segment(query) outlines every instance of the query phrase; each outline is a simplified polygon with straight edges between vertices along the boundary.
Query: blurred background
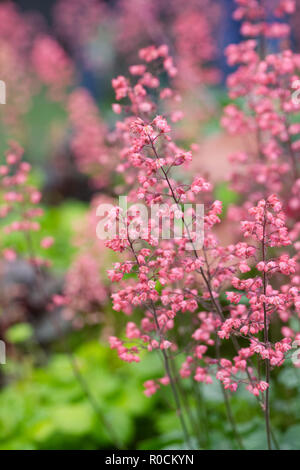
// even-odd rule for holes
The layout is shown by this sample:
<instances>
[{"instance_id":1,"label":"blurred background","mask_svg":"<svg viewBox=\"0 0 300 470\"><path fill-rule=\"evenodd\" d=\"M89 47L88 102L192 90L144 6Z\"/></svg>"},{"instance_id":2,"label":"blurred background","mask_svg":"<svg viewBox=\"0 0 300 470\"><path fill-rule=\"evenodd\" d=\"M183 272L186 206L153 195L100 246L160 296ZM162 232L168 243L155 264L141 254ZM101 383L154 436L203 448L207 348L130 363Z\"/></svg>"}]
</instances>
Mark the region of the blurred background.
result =
<instances>
[{"instance_id":1,"label":"blurred background","mask_svg":"<svg viewBox=\"0 0 300 470\"><path fill-rule=\"evenodd\" d=\"M118 156L113 148L116 117L112 110L113 97L111 79L120 74L126 75L128 67L138 61L138 49L153 44L167 44L179 70L175 83L181 94L184 120L176 126L177 140L184 146L195 145L197 155L192 170L208 176L215 184L215 196L225 202L225 210L238 196L228 188L224 175L230 167L227 158L230 153L245 147L239 138L226 135L220 125L222 110L229 102L226 90L226 78L232 69L227 66L223 50L227 45L240 40L239 23L232 19L234 0L109 0L20 0L0 2L0 79L6 82L6 105L0 105L0 153L2 161L10 141L17 141L24 149L24 160L32 164L30 181L42 194L43 214L40 221L41 229L33 243L34 255L49 260L43 271L42 286L38 282L36 272L28 260L28 248L20 234L7 234L1 229L1 247L8 250L13 244L19 254L16 259L0 258L0 338L6 343L6 364L0 365L0 449L110 449L115 448L144 449L183 448L181 433L168 389L148 399L143 393L143 383L150 378L162 376L161 362L155 355L146 356L141 364L123 364L108 346L108 336L113 333L122 334L126 320L111 308L111 288L105 272L116 258L96 239L95 208L100 201L110 201L121 193L123 184L115 170ZM274 424L278 423L285 448L299 448L300 407L295 398L299 390L298 373L292 368L278 373L274 380ZM219 383L208 386L201 384L199 392L207 404L197 407L197 418L202 427L203 446L212 449L235 448ZM233 397L232 404L246 446L253 449L263 447L264 426L259 417L256 402L242 391ZM219 235L224 242L230 241L232 236L224 221ZM299 29L296 16L293 20L293 44L298 47ZM39 242L46 237L54 238L46 250ZM48 300L54 296L56 300L50 309ZM64 295L71 300L64 306Z\"/></svg>"}]
</instances>

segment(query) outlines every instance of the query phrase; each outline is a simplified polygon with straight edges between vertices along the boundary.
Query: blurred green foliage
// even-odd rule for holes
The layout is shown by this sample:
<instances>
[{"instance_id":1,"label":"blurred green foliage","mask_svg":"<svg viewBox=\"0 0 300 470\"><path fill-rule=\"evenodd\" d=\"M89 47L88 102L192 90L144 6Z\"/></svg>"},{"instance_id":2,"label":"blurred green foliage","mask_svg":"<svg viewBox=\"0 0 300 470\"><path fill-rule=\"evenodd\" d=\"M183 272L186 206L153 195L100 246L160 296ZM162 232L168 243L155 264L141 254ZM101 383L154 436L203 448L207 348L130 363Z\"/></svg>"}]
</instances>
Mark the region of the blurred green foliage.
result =
<instances>
[{"instance_id":1,"label":"blurred green foliage","mask_svg":"<svg viewBox=\"0 0 300 470\"><path fill-rule=\"evenodd\" d=\"M25 148L25 160L35 164L35 167L43 167L49 155L56 152L61 146L63 139L63 130L67 128L67 113L60 102L49 99L46 90L42 89L38 94L33 96L28 108L22 117L22 125L16 129L12 126L8 124L1 118L0 121L0 151L1 159L8 147L9 141L16 140Z\"/></svg>"},{"instance_id":2,"label":"blurred green foliage","mask_svg":"<svg viewBox=\"0 0 300 470\"><path fill-rule=\"evenodd\" d=\"M221 216L221 218L224 218L227 212L228 208L231 204L235 204L238 202L239 198L238 194L230 189L228 183L224 182L217 184L214 190L214 197L218 200L222 201L223 209Z\"/></svg>"},{"instance_id":3,"label":"blurred green foliage","mask_svg":"<svg viewBox=\"0 0 300 470\"><path fill-rule=\"evenodd\" d=\"M33 337L34 333L34 331L30 324L26 323L19 323L12 326L6 331L5 336L7 340L11 343L23 343L29 340Z\"/></svg>"},{"instance_id":4,"label":"blurred green foliage","mask_svg":"<svg viewBox=\"0 0 300 470\"><path fill-rule=\"evenodd\" d=\"M24 120L26 157L30 162L34 162L35 165L40 165L44 163L46 158L49 154L54 153L60 148L62 135L60 129L66 128L67 124L67 113L60 102L51 100L47 94L46 90L42 90L38 95L33 96L31 106Z\"/></svg>"},{"instance_id":5,"label":"blurred green foliage","mask_svg":"<svg viewBox=\"0 0 300 470\"><path fill-rule=\"evenodd\" d=\"M72 260L79 248L73 242L74 233L82 226L87 207L84 203L74 200L70 200L58 206L53 206L45 208L44 215L37 219L41 227L40 231L36 234L32 234L32 243L35 255L41 257L46 257L51 260L53 268L57 270L65 270ZM13 247L22 256L28 257L28 246L23 233L19 232L14 232L7 235L1 229L1 246L6 247ZM53 236L55 241L53 245L45 251L40 245L41 238ZM10 222L8 216L5 221L5 225ZM12 220L15 220L15 214L12 214Z\"/></svg>"},{"instance_id":6,"label":"blurred green foliage","mask_svg":"<svg viewBox=\"0 0 300 470\"><path fill-rule=\"evenodd\" d=\"M92 405L81 382L77 380L69 355L58 352L51 355L48 362L41 366L34 365L29 354L22 362L10 360L2 369L11 383L0 391L0 449L92 449L117 448L110 431L111 427L125 449L186 449L169 389L163 386L154 397L148 398L143 394L143 381L163 375L161 363L157 355L146 355L141 363L133 365L121 363L114 352L94 340L89 340L76 349L73 358L84 382L100 410L100 416ZM231 428L227 419L222 394L219 383L199 387L199 403L191 403L191 413L202 443L193 438L193 445L198 448L225 449L237 448ZM292 367L280 372L272 389L272 421L282 449L300 449L299 433L300 429L300 405L296 397L299 392L299 371ZM244 446L248 449L262 449L266 448L264 424L255 398L242 389L231 397L231 405ZM15 342L28 341L28 335L11 330L8 337ZM188 380L185 386L189 387Z\"/></svg>"},{"instance_id":7,"label":"blurred green foliage","mask_svg":"<svg viewBox=\"0 0 300 470\"><path fill-rule=\"evenodd\" d=\"M22 376L3 389L0 395L0 449L78 449L93 449L114 447L108 430L91 405L80 383L76 380L70 359L67 354L55 353L44 367L34 367L29 360L21 369L19 364L10 363L6 366L11 376ZM153 372L153 364L146 368L140 367L132 368L126 365L120 365L107 348L91 340L76 351L76 363L101 411L125 447L136 438L138 420L147 424L147 417L153 407L154 401L146 398L142 392L142 382L148 377L149 367ZM147 435L147 425L138 430L140 435Z\"/></svg>"}]
</instances>

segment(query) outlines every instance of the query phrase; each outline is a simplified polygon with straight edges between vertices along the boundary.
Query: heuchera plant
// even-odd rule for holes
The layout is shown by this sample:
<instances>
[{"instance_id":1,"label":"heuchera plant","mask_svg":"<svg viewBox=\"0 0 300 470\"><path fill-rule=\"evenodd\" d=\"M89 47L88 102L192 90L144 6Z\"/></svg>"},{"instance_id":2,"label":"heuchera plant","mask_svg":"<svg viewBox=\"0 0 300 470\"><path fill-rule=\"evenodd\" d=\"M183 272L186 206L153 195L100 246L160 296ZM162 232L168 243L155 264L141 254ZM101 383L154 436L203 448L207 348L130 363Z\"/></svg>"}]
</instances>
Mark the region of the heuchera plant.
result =
<instances>
[{"instance_id":1,"label":"heuchera plant","mask_svg":"<svg viewBox=\"0 0 300 470\"><path fill-rule=\"evenodd\" d=\"M233 211L240 228L236 243L222 247L214 233L214 226L221 222L222 202L213 200L211 184L198 174L189 182L184 173L193 156L191 150L180 148L173 139L172 124L175 114L163 115L163 101L168 100L180 101L173 87L163 88L157 75L151 74L154 69L168 75L170 83L178 73L166 46L144 48L138 53L144 63L130 67L130 78L120 76L112 81L118 103L113 105L114 111L124 118L117 123L117 130L122 146L118 170L131 187L129 197L133 205L125 214L121 206L109 211L106 227L119 223L119 232L105 244L114 251L127 254L107 274L118 287L112 296L114 309L128 316L138 313L139 320L127 322L126 339L110 338L111 346L123 361L140 362L144 350L161 352L166 374L158 380L149 380L144 384L146 396L150 396L162 386L171 386L186 442L191 445L187 421L189 417L183 413L182 379L192 378L196 382L212 383L214 377L223 384L225 401L229 407L229 393L243 386L256 397L265 417L268 449L278 446L270 421L270 399L272 370L283 365L294 339L300 339L300 334L290 327L290 319L299 317L299 245L296 241L299 229L295 225L299 203L297 171L298 145L294 139L300 128L288 120L299 110L299 105L292 102L291 85L297 74L300 57L285 49L277 54L267 54L267 38L285 38L289 32L288 26L283 22L265 23L266 11L258 1L237 0L238 8L234 17L243 19L242 33L252 38L227 49L228 59L231 65L241 64L229 79L231 98L243 97L246 105L241 109L232 104L225 111L223 123L230 132L250 134L258 142L249 152L237 155L233 161L249 166L243 174L233 175L233 185L244 201L242 209ZM142 227L140 210L135 209L134 203L141 201L150 209L153 204L163 204L162 217L180 218L185 230L185 237L166 240L159 238L160 229L151 218L147 227ZM205 233L203 248L195 246L196 233L192 224L186 220L182 207L184 203L205 205L204 225ZM281 1L276 11L279 16L293 12L294 2ZM282 324L281 338L272 338L272 323L279 318ZM232 357L223 357L222 346L229 341L232 345ZM178 374L175 363L175 356L180 356L181 366ZM133 227L140 233L138 238L131 236ZM231 419L237 439L242 446L233 421Z\"/></svg>"},{"instance_id":2,"label":"heuchera plant","mask_svg":"<svg viewBox=\"0 0 300 470\"><path fill-rule=\"evenodd\" d=\"M150 397L162 387L171 388L186 443L193 447L189 429L193 423L186 405L184 381L205 383L209 387L215 379L220 382L233 432L239 446L243 447L230 406L230 394L243 387L255 397L264 416L268 449L278 447L271 420L272 371L283 366L295 341L300 340L300 333L295 329L293 319L299 320L300 303L299 242L300 182L299 175L300 127L295 118L300 109L300 104L293 99L293 85L299 78L300 56L289 49L289 27L284 19L295 11L294 0L275 1L237 0L236 19L242 21L241 32L246 40L229 46L226 52L228 61L235 69L228 79L229 95L233 102L225 108L222 124L228 132L242 136L249 142L246 151L230 156L233 169L229 184L239 195L239 205L231 208L227 215L236 233L233 244L222 246L215 233L215 226L221 223L222 201L214 200L212 184L201 174L189 177L188 169L193 157L193 145L185 149L177 143L176 123L183 118L180 91L200 83L216 83L216 72L210 65L215 53L211 40L212 28L199 11L197 2L191 2L182 15L182 0L172 2L170 26L173 41L180 57L175 65L167 45L145 47L138 52L142 63L129 67L129 78L119 75L112 82L116 97L113 110L119 118L114 132L109 132L92 97L83 89L75 89L65 102L67 89L74 83L74 65L57 41L35 29L27 31L11 3L0 9L5 27L0 37L4 52L1 62L6 70L14 70L16 96L25 96L21 102L8 104L10 122L17 121L16 110L26 109L34 86L45 84L54 99L59 97L67 106L72 127L71 147L80 171L92 175L94 187L101 191L113 178L115 168L124 181L111 196L128 189L129 210L117 206L107 214L106 228L110 229L117 221L119 231L104 244L119 255L119 259L107 273L113 286L112 299L114 310L128 316L125 338L110 337L110 345L125 362L140 362L147 353L160 354L164 367L164 375L158 379L150 378L145 383L145 394ZM3 202L0 214L6 234L21 232L28 247L29 261L40 276L50 260L35 257L31 235L39 230L41 193L29 183L30 164L22 161L22 148L13 143L0 170L0 189ZM94 310L106 301L110 289L99 281L99 266L103 255L97 242L78 255L66 277L65 295L49 295L49 309L64 306L75 327L86 324L77 313L85 315L88 323L99 322ZM122 3L124 12L120 38L126 37L136 47L137 38L148 41L150 31L159 29L159 2L155 2L156 8L147 9L150 26L144 37L141 32L145 24L134 20L135 29L130 28L137 1ZM150 218L145 228L138 203L143 203L148 214L154 204L160 204L160 219L182 222L184 236L163 239L161 222ZM68 16L77 19L85 2L60 0L57 7L58 30L64 29L67 37L74 39L74 30ZM96 13L108 14L106 6L90 0L90 6L80 24L78 43L85 44L97 29ZM196 204L204 204L204 242L199 248ZM14 249L3 247L3 257L9 263L19 256ZM39 242L45 251L55 240L47 236ZM34 79L27 81L27 62L34 66ZM280 322L280 336L273 331L273 324ZM191 204L189 214L184 209L183 204ZM92 208L95 219L96 197ZM268 52L275 45L278 52ZM211 1L202 1L206 8ZM269 21L271 11L275 21ZM12 38L11 31L19 33Z\"/></svg>"}]
</instances>

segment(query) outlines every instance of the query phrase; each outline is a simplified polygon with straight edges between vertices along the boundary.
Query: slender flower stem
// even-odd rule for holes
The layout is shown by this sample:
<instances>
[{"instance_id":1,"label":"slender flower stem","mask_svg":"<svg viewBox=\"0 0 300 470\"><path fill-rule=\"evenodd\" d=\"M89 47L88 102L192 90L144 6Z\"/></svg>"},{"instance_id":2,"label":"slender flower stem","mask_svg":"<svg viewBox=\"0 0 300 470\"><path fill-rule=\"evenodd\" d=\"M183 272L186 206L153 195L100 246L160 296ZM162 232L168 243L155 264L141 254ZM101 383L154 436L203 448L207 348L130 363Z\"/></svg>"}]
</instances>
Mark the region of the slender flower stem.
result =
<instances>
[{"instance_id":1,"label":"slender flower stem","mask_svg":"<svg viewBox=\"0 0 300 470\"><path fill-rule=\"evenodd\" d=\"M231 408L230 401L228 395L228 391L223 387L221 383L220 384L221 388L224 399L226 410L228 420L232 428L232 431L235 438L240 449L244 449L244 446L242 440L238 431L234 416ZM217 336L216 345L216 353L218 361L220 361L220 340Z\"/></svg>"},{"instance_id":2,"label":"slender flower stem","mask_svg":"<svg viewBox=\"0 0 300 470\"><path fill-rule=\"evenodd\" d=\"M194 433L197 438L198 443L201 448L201 436L200 432L199 425L195 420L190 406L189 399L186 392L183 387L180 381L180 377L178 375L176 368L175 362L173 358L170 358L170 363L173 375L178 389L179 395L181 397L181 401L185 410L186 414L188 418Z\"/></svg>"},{"instance_id":3,"label":"slender flower stem","mask_svg":"<svg viewBox=\"0 0 300 470\"><path fill-rule=\"evenodd\" d=\"M226 410L227 416L232 428L233 433L240 449L243 450L244 448L243 442L237 429L236 423L233 415L229 399L227 390L220 384L223 395L226 408Z\"/></svg>"},{"instance_id":4,"label":"slender flower stem","mask_svg":"<svg viewBox=\"0 0 300 470\"><path fill-rule=\"evenodd\" d=\"M164 362L165 370L171 386L172 391L176 406L177 415L180 421L184 436L184 438L190 449L192 449L192 446L188 430L186 425L181 406L180 398L177 389L175 381L172 374L170 364L170 360L167 351L164 349L162 349L162 354ZM151 300L153 314L158 334L160 331L160 329L158 321L156 309L154 304Z\"/></svg>"},{"instance_id":5,"label":"slender flower stem","mask_svg":"<svg viewBox=\"0 0 300 470\"><path fill-rule=\"evenodd\" d=\"M265 408L264 413L265 411L265 417L267 438L268 448L270 450L272 449L271 440L270 414L269 398L270 378L270 360L267 358L265 361L266 381L268 388L266 389ZM264 339L265 347L267 348L269 344L268 325L267 313L266 304L264 300L263 304L264 318ZM264 218L263 230L262 249L262 255L264 264L266 260L266 239L265 241L266 233L266 215ZM264 296L266 296L267 286L267 278L266 273L267 272L263 271L263 290Z\"/></svg>"},{"instance_id":6,"label":"slender flower stem","mask_svg":"<svg viewBox=\"0 0 300 470\"><path fill-rule=\"evenodd\" d=\"M199 423L201 423L203 431L204 431L205 447L207 448L209 447L211 443L209 431L209 423L208 414L204 400L201 391L201 384L195 382L192 378L192 386L194 393L194 395L198 405L196 408Z\"/></svg>"},{"instance_id":7,"label":"slender flower stem","mask_svg":"<svg viewBox=\"0 0 300 470\"><path fill-rule=\"evenodd\" d=\"M170 382L171 388L175 402L177 415L180 421L185 441L190 449L192 449L192 446L189 434L182 411L180 398L177 389L175 381L173 377L170 364L170 360L167 352L165 349L161 349L165 371ZM155 305L152 299L151 301L151 308L154 318L156 329L157 334L161 337L161 330L159 324ZM128 237L128 241L131 250L135 258L137 265L140 266L140 264L134 248L132 240Z\"/></svg>"},{"instance_id":8,"label":"slender flower stem","mask_svg":"<svg viewBox=\"0 0 300 470\"><path fill-rule=\"evenodd\" d=\"M191 449L193 448L191 442L188 430L185 421L181 407L181 404L179 396L174 379L171 372L168 354L165 350L162 350L166 372L169 379L172 391L176 405L176 411L180 421L184 436L186 442L189 448Z\"/></svg>"},{"instance_id":9,"label":"slender flower stem","mask_svg":"<svg viewBox=\"0 0 300 470\"><path fill-rule=\"evenodd\" d=\"M65 343L65 350L75 377L84 394L99 420L106 430L110 441L118 450L126 449L125 445L122 443L110 422L102 411L92 393L89 386L82 373L75 357L69 345L68 340ZM36 281L38 289L44 294L45 299L48 298L43 286L43 273L38 264L34 264L34 267L36 275ZM25 232L25 238L27 245L28 251L32 259L35 257L32 239L29 232ZM53 327L59 337L62 334L60 324L56 320L54 316L50 316Z\"/></svg>"},{"instance_id":10,"label":"slender flower stem","mask_svg":"<svg viewBox=\"0 0 300 470\"><path fill-rule=\"evenodd\" d=\"M206 276L204 270L201 266L199 271L209 292L209 295L215 311L220 317L224 322L225 318L222 309L218 301L214 297L210 282L209 276ZM164 176L169 188L174 201L179 209L179 202L177 199L173 188L167 173L163 167L161 167ZM273 435L271 428L270 423L269 415L265 413L265 417L267 425L268 443L270 442L270 436ZM190 241L193 246L193 242L190 233L189 228L185 220L184 215L182 215L182 220L187 232ZM156 158L159 160L159 156L153 141L149 135L150 144ZM239 351L239 345L237 339L235 337L231 338L234 347L237 352ZM248 365L246 371L250 383L254 383L253 382ZM198 259L199 257L197 251L194 246L193 252L194 256ZM268 375L270 375L269 364L266 368L266 380ZM269 390L266 395L268 399L267 401L269 409ZM257 397L259 403L261 403L259 397Z\"/></svg>"},{"instance_id":11,"label":"slender flower stem","mask_svg":"<svg viewBox=\"0 0 300 470\"><path fill-rule=\"evenodd\" d=\"M69 349L67 354L75 377L80 385L89 402L97 416L100 421L109 435L109 438L113 445L115 445L119 450L126 449L124 445L120 440L118 436L110 422L105 416L94 397L85 379L82 374L76 359L73 354Z\"/></svg>"}]
</instances>

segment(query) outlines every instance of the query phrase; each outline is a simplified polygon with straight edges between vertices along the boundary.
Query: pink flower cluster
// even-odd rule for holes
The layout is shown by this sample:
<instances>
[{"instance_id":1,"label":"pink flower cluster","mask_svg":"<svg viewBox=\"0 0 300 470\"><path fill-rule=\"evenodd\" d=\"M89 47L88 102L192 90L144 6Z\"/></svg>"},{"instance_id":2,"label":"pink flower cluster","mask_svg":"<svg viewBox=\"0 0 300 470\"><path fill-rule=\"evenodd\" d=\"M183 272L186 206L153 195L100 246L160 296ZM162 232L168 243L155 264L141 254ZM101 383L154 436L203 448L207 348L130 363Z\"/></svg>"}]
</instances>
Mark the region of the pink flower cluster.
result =
<instances>
[{"instance_id":1,"label":"pink flower cluster","mask_svg":"<svg viewBox=\"0 0 300 470\"><path fill-rule=\"evenodd\" d=\"M269 382L259 381L252 365L253 356L259 355L263 359L269 359L271 367L280 366L284 361L291 342L291 330L288 337L275 343L260 341L260 332L268 330L273 317L277 315L287 323L299 299L298 289L293 286L279 290L271 286L269 278L281 274L291 277L296 273L297 258L284 253L275 258L267 258L268 248L288 247L291 243L282 206L275 194L249 208L247 220L241 221L241 231L251 243L242 241L222 248L213 232L214 225L220 222L219 216L222 210L220 201L212 202L210 194L211 186L198 174L190 184L176 179L171 170L178 166L186 166L192 158L191 152L179 149L172 139L170 122L161 114L157 114L157 104L150 97L147 91L153 88L153 77L146 85L144 79L149 73L143 64L130 69L133 76L141 76L134 86L126 77L118 77L113 83L117 100L129 102L121 105L117 112L127 111L127 117L116 125L123 143L122 162L119 169L133 186L130 195L133 202L142 199L150 208L153 203L175 204L180 212L180 204L184 202L204 202L206 207L204 221L206 233L203 250L185 251L185 243L194 241L194 233L190 227L189 237L165 241L151 238L147 229L138 240L130 238L128 226L105 244L116 251L132 253L132 261L118 262L108 273L110 281L121 284L119 289L112 295L114 309L131 316L136 308L144 313L138 326L134 321L127 324L126 336L130 343L134 339L135 344L127 347L123 341L112 338L112 347L116 349L121 359L131 362L140 360L140 353L146 348L150 351L157 349L163 350L165 360L172 360L172 354L180 348L188 348L188 354L181 367L180 374L183 378L193 376L196 381L211 383L213 374L222 382L225 388L235 391L240 383L244 383L252 394L264 393L269 387ZM190 334L184 347L176 334L176 324L180 325L182 315L189 316ZM221 358L219 341L230 338L236 350L236 355L232 360ZM151 48L142 51L140 55L147 63L164 60L159 49ZM146 386L148 396L158 389L157 382L150 381ZM249 273L255 266L260 274L254 277L241 278L240 274ZM123 216L121 208L116 208L109 216L121 220ZM239 338L248 338L249 347L239 347ZM224 306L221 300L221 293L227 291L228 306ZM139 215L131 214L128 224L139 221ZM215 356L208 355L208 347L216 348ZM124 273L135 273L134 277L125 280ZM135 172L135 180L127 177ZM227 290L230 283L235 290ZM172 377L170 373L167 377L172 384ZM242 303L242 296L247 300Z\"/></svg>"},{"instance_id":2,"label":"pink flower cluster","mask_svg":"<svg viewBox=\"0 0 300 470\"><path fill-rule=\"evenodd\" d=\"M246 144L247 151L230 157L234 167L231 177L232 188L240 193L245 202L244 207L231 209L232 218L240 219L247 211L249 202L255 204L259 199L267 197L274 192L282 198L290 223L297 220L300 214L299 171L298 165L299 157L299 126L293 123L294 117L299 111L299 103L294 99L293 84L299 78L300 56L285 47L281 40L278 53L268 51L269 44L266 38L286 36L288 28L282 21L274 26L268 23L267 30L262 19L268 17L268 11L257 1L249 2L237 1L239 6L235 16L244 21L242 29L247 37L252 37L239 44L231 45L227 48L227 56L229 65L238 65L237 70L228 77L229 94L232 99L242 99L242 107L236 104L229 104L225 111L222 123L229 133L237 135L251 136L251 143ZM293 13L295 8L295 1L278 2L278 8L270 10L280 16Z\"/></svg>"},{"instance_id":3,"label":"pink flower cluster","mask_svg":"<svg viewBox=\"0 0 300 470\"><path fill-rule=\"evenodd\" d=\"M32 248L32 235L40 230L40 224L38 220L43 214L43 210L38 205L41 200L41 193L33 186L28 182L31 168L30 164L22 160L23 150L16 142L11 142L9 150L6 153L6 159L5 164L0 165L0 180L1 196L2 202L0 212L0 217L3 221L3 230L5 234L19 233L24 235L24 239L28 242L30 261L34 266L49 266L50 262L47 258L43 259L34 255ZM18 255L14 249L2 247L3 257L9 261L14 261ZM45 250L49 248L53 245L54 241L53 237L46 237L41 239L40 246Z\"/></svg>"},{"instance_id":4,"label":"pink flower cluster","mask_svg":"<svg viewBox=\"0 0 300 470\"><path fill-rule=\"evenodd\" d=\"M97 32L100 23L106 19L106 9L105 2L98 0L58 0L54 6L53 15L56 28L57 31L60 36L69 41L71 46L85 45Z\"/></svg>"},{"instance_id":5,"label":"pink flower cluster","mask_svg":"<svg viewBox=\"0 0 300 470\"><path fill-rule=\"evenodd\" d=\"M33 46L32 55L32 63L40 80L51 88L51 96L55 98L56 93L59 97L62 90L63 91L65 87L71 85L74 73L72 62L57 41L50 36L43 35L37 37Z\"/></svg>"},{"instance_id":6,"label":"pink flower cluster","mask_svg":"<svg viewBox=\"0 0 300 470\"><path fill-rule=\"evenodd\" d=\"M159 350L163 359L166 375L176 400L177 377L173 367L177 354L182 357L180 378L192 377L196 382L211 384L215 378L223 384L225 391L235 392L242 383L258 400L265 411L269 442L269 398L272 369L283 365L292 346L292 340L299 338L299 333L291 328L290 319L299 317L299 243L294 243L299 235L299 224L289 230L292 215L288 205L296 206L298 188L296 144L294 138L299 132L298 126L288 121L288 116L299 111L299 106L293 103L290 89L299 65L299 57L288 50L262 58L253 38L228 48L228 63L239 66L229 79L230 97L246 99L248 108L242 109L231 103L224 112L223 125L232 133L250 135L258 139L258 144L248 152L241 152L231 158L233 162L247 167L245 171L232 175L233 188L244 198L243 207L231 211L240 228L236 243L223 247L215 236L214 226L220 222L222 203L212 199L212 188L203 175L195 175L193 181L187 181L184 171L192 159L192 150L179 148L173 139L172 119L164 109L166 95L179 103L178 94L171 86L173 73L169 73L170 87L159 91L160 79L151 72L151 66L163 71L168 52L165 47L149 47L141 51L140 58L147 62L130 68L131 79L121 76L112 81L118 102L113 111L124 118L116 125L121 149L119 169L130 188L130 199L133 203L142 200L149 209L154 203L164 203L163 216L175 217L173 212L165 207L174 205L187 230L184 237L165 240L151 236L152 231L142 230L138 239L132 237L129 229L132 224L140 225L140 212L128 211L127 223L114 238L105 243L109 248L132 256L115 264L108 274L111 281L120 286L112 295L114 309L140 320L127 322L126 341L111 337L111 344L123 361L134 362L141 360L145 351ZM281 38L287 34L287 27L281 24L267 25L264 19L265 12L256 1L250 2L238 1L239 7L236 17L244 20L243 33L251 37ZM204 246L200 249L186 250L186 244L195 244L193 225L188 226L181 205L186 202L205 204L204 223L205 231ZM278 318L282 324L282 337L272 340L270 326ZM125 219L122 209L117 207L109 214L108 225ZM145 383L146 395L150 396L159 389L160 381L150 380ZM223 343L230 342L235 353L229 358L222 356ZM290 12L293 3L280 2L280 11ZM255 364L265 364L265 381ZM292 195L286 194L292 182ZM285 201L283 206L276 193Z\"/></svg>"},{"instance_id":7,"label":"pink flower cluster","mask_svg":"<svg viewBox=\"0 0 300 470\"><path fill-rule=\"evenodd\" d=\"M212 64L216 56L216 43L213 32L221 13L221 7L210 0L191 0L187 2L180 0L174 0L166 6L158 0L150 2L143 0L120 0L119 4L120 12L119 18L116 24L117 33L117 47L127 53L135 53L138 48L150 43L159 44L168 41L178 57L177 65L178 71L176 78L176 83L180 88L188 91L191 86L215 83L219 81L219 72ZM140 20L135 19L140 16Z\"/></svg>"},{"instance_id":8,"label":"pink flower cluster","mask_svg":"<svg viewBox=\"0 0 300 470\"><path fill-rule=\"evenodd\" d=\"M112 178L112 173L115 166L115 161L112 157L112 150L109 144L109 133L96 104L93 98L87 90L83 88L77 88L69 95L68 100L67 107L69 115L69 119L72 130L70 146L76 162L78 169L82 172L90 176L95 187L100 188L108 186Z\"/></svg>"}]
</instances>

